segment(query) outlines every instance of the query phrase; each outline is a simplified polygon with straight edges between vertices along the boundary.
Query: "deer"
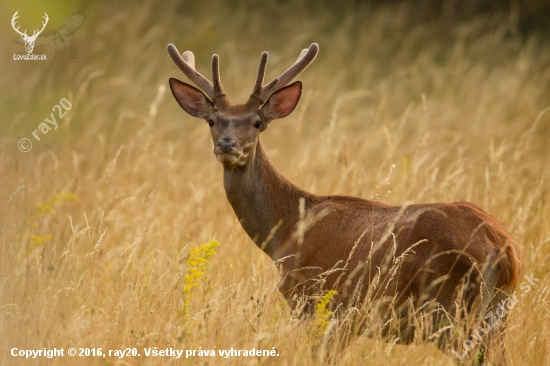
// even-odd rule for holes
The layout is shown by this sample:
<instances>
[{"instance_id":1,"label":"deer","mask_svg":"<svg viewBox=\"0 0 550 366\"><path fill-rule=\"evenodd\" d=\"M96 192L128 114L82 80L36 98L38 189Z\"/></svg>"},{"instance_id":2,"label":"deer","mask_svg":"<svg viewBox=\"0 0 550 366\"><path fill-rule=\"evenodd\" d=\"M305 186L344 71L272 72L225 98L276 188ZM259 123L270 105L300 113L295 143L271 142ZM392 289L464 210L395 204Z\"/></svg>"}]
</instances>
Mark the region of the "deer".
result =
<instances>
[{"instance_id":1,"label":"deer","mask_svg":"<svg viewBox=\"0 0 550 366\"><path fill-rule=\"evenodd\" d=\"M280 275L279 290L291 308L301 316L312 315L315 301L327 289L337 291L332 303L335 309L359 309L367 303L378 305L381 334L404 344L411 343L415 336L415 325L410 315L428 316L432 325L430 337L443 352L450 353L452 326L472 313L478 322L483 322L489 309L495 310L515 289L521 268L521 251L519 245L501 223L473 203L463 201L450 203L423 203L392 206L376 201L341 195L321 196L302 190L281 175L268 157L260 139L273 121L288 116L295 108L301 96L302 82L293 80L308 67L318 54L319 46L315 43L303 50L294 64L278 77L263 85L269 54L262 52L252 92L245 104L230 104L221 82L218 55L214 54L211 61L212 82L196 70L194 54L189 50L181 54L172 43L167 46L168 54L177 66L196 87L174 78L169 79L170 90L179 105L187 114L207 122L214 146L213 153L223 167L223 184L227 199L247 235L277 265ZM504 320L480 346L480 363L492 341L496 355L504 360L503 334L505 325ZM355 318L351 322L351 334L369 333L370 325ZM396 325L388 330L387 323Z\"/></svg>"},{"instance_id":2,"label":"deer","mask_svg":"<svg viewBox=\"0 0 550 366\"><path fill-rule=\"evenodd\" d=\"M45 28L47 24L49 19L46 13L43 15L44 20L42 24L42 28L39 30L34 30L32 35L30 36L27 35L26 30L23 32L19 31L19 26L16 26L16 21L19 16L17 10L13 16L11 22L12 28L20 35L24 42L27 53L32 53L35 45L35 43L38 37L42 32Z\"/></svg>"}]
</instances>

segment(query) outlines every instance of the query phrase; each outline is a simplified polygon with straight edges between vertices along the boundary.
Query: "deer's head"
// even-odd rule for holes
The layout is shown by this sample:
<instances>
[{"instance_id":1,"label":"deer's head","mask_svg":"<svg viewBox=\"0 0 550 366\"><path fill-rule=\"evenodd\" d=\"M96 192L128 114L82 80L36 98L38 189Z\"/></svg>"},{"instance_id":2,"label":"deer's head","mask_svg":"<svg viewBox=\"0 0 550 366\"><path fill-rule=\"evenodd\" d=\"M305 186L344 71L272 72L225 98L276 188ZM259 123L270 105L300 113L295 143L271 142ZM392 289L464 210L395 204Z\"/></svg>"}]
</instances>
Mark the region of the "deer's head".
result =
<instances>
[{"instance_id":1,"label":"deer's head","mask_svg":"<svg viewBox=\"0 0 550 366\"><path fill-rule=\"evenodd\" d=\"M32 53L37 39L40 34L44 29L47 24L49 19L47 14L45 13L44 17L44 21L40 30L34 30L31 36L27 35L26 30L23 32L19 31L19 26L16 26L16 21L18 17L18 11L16 11L12 18L11 24L13 28L22 38L24 42L27 53Z\"/></svg>"},{"instance_id":2,"label":"deer's head","mask_svg":"<svg viewBox=\"0 0 550 366\"><path fill-rule=\"evenodd\" d=\"M212 62L212 82L196 71L194 54L188 50L181 55L171 43L167 48L172 59L188 78L198 86L201 90L174 78L169 79L171 91L179 104L189 115L208 121L214 145L214 154L221 163L228 166L239 167L245 166L253 160L260 133L266 130L269 125L273 120L285 117L293 111L300 98L302 85L299 81L287 85L310 64L316 56L319 48L315 42L308 49L304 49L295 63L280 76L264 86L263 83L268 57L267 51L262 54L253 91L248 101L244 104L232 105L228 100L221 84L219 69L219 55L213 55Z\"/></svg>"}]
</instances>

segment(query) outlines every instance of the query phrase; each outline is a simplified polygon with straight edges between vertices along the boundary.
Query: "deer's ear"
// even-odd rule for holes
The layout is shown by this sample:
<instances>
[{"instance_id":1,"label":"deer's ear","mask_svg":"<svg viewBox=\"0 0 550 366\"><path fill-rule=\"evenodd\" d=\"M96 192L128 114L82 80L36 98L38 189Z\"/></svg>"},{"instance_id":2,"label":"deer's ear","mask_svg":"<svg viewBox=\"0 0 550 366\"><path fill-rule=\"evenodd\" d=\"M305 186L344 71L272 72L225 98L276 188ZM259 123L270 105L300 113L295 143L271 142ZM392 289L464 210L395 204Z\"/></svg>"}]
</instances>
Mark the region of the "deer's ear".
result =
<instances>
[{"instance_id":1,"label":"deer's ear","mask_svg":"<svg viewBox=\"0 0 550 366\"><path fill-rule=\"evenodd\" d=\"M267 123L275 119L284 118L292 112L296 106L300 98L301 94L302 85L300 81L296 81L272 94L266 103L262 107L259 112L259 113Z\"/></svg>"},{"instance_id":2,"label":"deer's ear","mask_svg":"<svg viewBox=\"0 0 550 366\"><path fill-rule=\"evenodd\" d=\"M185 111L192 116L203 119L208 119L215 111L215 107L211 101L205 96L203 92L196 88L180 81L174 78L170 78L169 83L172 93L178 103L182 108Z\"/></svg>"}]
</instances>

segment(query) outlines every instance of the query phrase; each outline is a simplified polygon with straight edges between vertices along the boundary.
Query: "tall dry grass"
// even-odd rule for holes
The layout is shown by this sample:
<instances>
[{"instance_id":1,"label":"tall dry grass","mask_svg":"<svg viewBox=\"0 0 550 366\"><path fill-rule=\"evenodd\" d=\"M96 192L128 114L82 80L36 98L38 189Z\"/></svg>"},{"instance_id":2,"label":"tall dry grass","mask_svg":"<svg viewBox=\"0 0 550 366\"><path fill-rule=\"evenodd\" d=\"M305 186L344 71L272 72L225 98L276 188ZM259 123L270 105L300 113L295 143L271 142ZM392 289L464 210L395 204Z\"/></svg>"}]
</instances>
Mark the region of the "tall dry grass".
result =
<instances>
[{"instance_id":1,"label":"tall dry grass","mask_svg":"<svg viewBox=\"0 0 550 366\"><path fill-rule=\"evenodd\" d=\"M313 40L321 45L320 55L300 78L304 84L303 98L292 115L271 125L261 138L268 154L282 173L294 183L314 193L354 195L391 204L467 200L476 203L501 221L522 245L524 272L541 280L537 288L521 299L510 317L506 341L512 364L550 365L550 300L548 296L550 240L549 170L550 102L550 46L537 34L519 36L505 15L483 16L453 24L443 22L415 23L413 6L372 7L360 5L316 7L304 0L295 2L185 2L160 5L150 0L137 4L127 2L81 3L85 9L62 5L48 9L60 19L77 10L87 10L89 19L77 33L71 50L95 53L94 60L12 61L11 54L22 49L8 41L0 43L2 133L0 159L2 182L0 190L0 364L259 364L304 365L333 364L451 365L454 361L427 342L404 346L361 337L330 360L310 346L311 328L294 318L276 289L277 269L244 233L224 196L221 165L212 157L208 127L181 111L166 88L169 76L185 79L164 51L168 42L196 52L198 69L208 75L210 54L220 53L222 79L232 102L244 101L250 93L260 52L271 52L267 78L280 74ZM100 347L109 350L138 347L141 357L119 359L91 357L25 360L8 355L13 346L20 349ZM143 356L143 347L190 349L276 349L279 357L192 357L185 361ZM72 102L73 108L56 129L36 141L30 135L64 96ZM194 286L188 290L191 252L214 237L221 245L192 279ZM30 153L17 150L17 141L25 136L35 143ZM17 10L14 4L1 5L5 20ZM14 34L6 21L0 27L7 34Z\"/></svg>"}]
</instances>

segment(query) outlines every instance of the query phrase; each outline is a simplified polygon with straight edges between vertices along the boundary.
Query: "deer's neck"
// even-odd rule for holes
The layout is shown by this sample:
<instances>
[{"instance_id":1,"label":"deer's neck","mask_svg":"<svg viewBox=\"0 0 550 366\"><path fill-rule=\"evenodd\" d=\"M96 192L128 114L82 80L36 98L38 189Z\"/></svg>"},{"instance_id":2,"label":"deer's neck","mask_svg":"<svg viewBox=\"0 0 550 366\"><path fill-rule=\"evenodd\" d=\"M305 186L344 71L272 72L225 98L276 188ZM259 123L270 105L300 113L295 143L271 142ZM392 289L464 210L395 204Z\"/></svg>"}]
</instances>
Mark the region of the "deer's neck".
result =
<instances>
[{"instance_id":1,"label":"deer's neck","mask_svg":"<svg viewBox=\"0 0 550 366\"><path fill-rule=\"evenodd\" d=\"M310 199L313 195L298 188L283 177L276 169L267 156L260 142L258 142L253 160L244 169L236 169L229 167L224 167L224 185L227 197L238 219L250 238L275 261L277 251L290 235L299 216L299 198Z\"/></svg>"}]
</instances>

